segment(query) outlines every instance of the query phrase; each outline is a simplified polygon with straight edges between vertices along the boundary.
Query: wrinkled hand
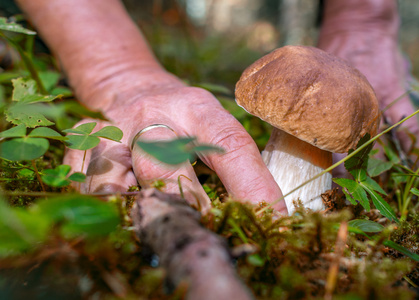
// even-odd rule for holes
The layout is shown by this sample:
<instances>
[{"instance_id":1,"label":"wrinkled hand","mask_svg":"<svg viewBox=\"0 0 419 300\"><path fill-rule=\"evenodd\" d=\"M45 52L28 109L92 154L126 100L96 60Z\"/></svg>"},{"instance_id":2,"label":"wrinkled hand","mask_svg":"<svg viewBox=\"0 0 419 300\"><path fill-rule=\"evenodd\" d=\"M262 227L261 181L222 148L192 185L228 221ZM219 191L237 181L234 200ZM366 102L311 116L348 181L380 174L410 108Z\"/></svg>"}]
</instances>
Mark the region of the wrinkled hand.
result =
<instances>
[{"instance_id":1,"label":"wrinkled hand","mask_svg":"<svg viewBox=\"0 0 419 300\"><path fill-rule=\"evenodd\" d=\"M191 180L181 177L182 186L185 191L185 197L194 205L199 198L200 206L209 208L209 200L198 180L191 165L187 164L179 168L172 168L157 162L144 153L136 146L131 154L130 146L136 133L151 124L165 124L174 130L177 134L166 128L155 128L142 134L140 140L173 139L177 136L196 136L199 143L207 143L219 146L225 150L225 154L209 154L201 159L217 173L229 193L237 198L257 202L264 200L270 202L282 197L281 192L262 160L256 145L240 123L222 107L213 95L203 89L185 86L182 82L161 70L152 76L158 84L153 84L148 87L133 84L131 88L125 87L122 92L100 90L89 96L101 100L106 108L104 114L125 133L121 144L112 141L104 140L86 156L87 179L81 190L85 192L106 192L125 191L128 187L139 183L144 186L157 179L164 179L166 183L165 191L179 193L178 176L183 175ZM65 163L71 165L74 171L80 171L84 151L70 149L65 157ZM286 214L284 200L274 207ZM101 122L101 126L110 125ZM107 102L102 99L112 99Z\"/></svg>"},{"instance_id":2,"label":"wrinkled hand","mask_svg":"<svg viewBox=\"0 0 419 300\"><path fill-rule=\"evenodd\" d=\"M398 47L398 27L399 23L396 1L380 0L356 0L354 1L327 1L325 10L324 19L319 39L318 47L328 52L336 55L348 61L363 73L374 88L382 110L393 101L401 97L393 106L383 112L384 117L391 126L415 111L414 107L406 93L406 79L407 69ZM419 128L418 119L413 117L401 125L416 136L419 136ZM412 141L403 130L398 130L398 136L402 147L406 152L410 149ZM346 170L338 170L339 174Z\"/></svg>"}]
</instances>

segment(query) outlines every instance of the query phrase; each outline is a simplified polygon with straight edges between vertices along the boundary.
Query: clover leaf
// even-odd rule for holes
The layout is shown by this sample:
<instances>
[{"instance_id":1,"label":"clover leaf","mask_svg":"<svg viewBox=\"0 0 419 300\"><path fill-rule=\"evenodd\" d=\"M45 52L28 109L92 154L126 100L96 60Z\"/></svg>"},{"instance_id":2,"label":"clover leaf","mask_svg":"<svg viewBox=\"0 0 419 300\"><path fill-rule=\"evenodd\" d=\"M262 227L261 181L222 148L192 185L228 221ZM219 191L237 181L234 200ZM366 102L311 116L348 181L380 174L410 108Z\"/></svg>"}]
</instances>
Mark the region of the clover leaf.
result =
<instances>
[{"instance_id":1,"label":"clover leaf","mask_svg":"<svg viewBox=\"0 0 419 300\"><path fill-rule=\"evenodd\" d=\"M53 169L47 169L43 171L43 175L41 177L43 182L50 186L57 187L64 187L69 185L72 181L81 182L85 182L86 176L82 173L74 173L69 176L68 175L71 169L70 165L60 165Z\"/></svg>"},{"instance_id":2,"label":"clover leaf","mask_svg":"<svg viewBox=\"0 0 419 300\"><path fill-rule=\"evenodd\" d=\"M63 132L72 133L72 135L67 135L67 147L72 148L70 149L85 150L83 151L96 147L100 141L99 137L111 140L118 142L122 139L123 135L122 131L118 128L114 126L106 126L96 132L92 134L91 133L96 125L96 122L90 122L78 126L74 128L63 130Z\"/></svg>"}]
</instances>

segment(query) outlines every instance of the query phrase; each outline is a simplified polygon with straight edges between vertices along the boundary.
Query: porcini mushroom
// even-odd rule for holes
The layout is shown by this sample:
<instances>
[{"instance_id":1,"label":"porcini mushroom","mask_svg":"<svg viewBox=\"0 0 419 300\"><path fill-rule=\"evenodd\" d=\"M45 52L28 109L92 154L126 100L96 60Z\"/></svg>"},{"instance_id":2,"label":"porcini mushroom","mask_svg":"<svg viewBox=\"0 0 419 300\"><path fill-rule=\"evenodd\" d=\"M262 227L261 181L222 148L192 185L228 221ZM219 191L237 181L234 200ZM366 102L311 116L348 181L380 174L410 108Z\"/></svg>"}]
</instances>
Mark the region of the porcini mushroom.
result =
<instances>
[{"instance_id":1,"label":"porcini mushroom","mask_svg":"<svg viewBox=\"0 0 419 300\"><path fill-rule=\"evenodd\" d=\"M298 46L285 46L274 51L258 60L246 69L236 85L236 102L248 112L271 124L274 128L267 145L262 154L262 158L281 189L284 195L327 168L332 165L332 152L343 153L356 146L359 139L367 133L375 136L379 123L379 106L373 88L362 74L343 60L314 47ZM301 199L305 207L315 210L320 210L324 208L320 195L332 187L332 175L327 173L284 198L290 215L294 212L293 200Z\"/></svg>"}]
</instances>

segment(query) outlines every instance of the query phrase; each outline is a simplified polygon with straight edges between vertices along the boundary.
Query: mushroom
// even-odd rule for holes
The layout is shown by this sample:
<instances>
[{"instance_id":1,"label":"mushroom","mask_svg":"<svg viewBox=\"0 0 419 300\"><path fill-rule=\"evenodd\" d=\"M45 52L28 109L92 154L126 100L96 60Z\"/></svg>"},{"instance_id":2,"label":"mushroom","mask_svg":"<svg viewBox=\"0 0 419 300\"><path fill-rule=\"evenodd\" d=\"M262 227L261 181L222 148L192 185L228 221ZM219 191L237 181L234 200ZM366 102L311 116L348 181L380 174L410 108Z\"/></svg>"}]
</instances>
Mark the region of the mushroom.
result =
<instances>
[{"instance_id":1,"label":"mushroom","mask_svg":"<svg viewBox=\"0 0 419 300\"><path fill-rule=\"evenodd\" d=\"M300 46L286 46L275 50L255 62L244 71L236 86L236 102L248 112L271 124L273 128L271 136L262 154L262 158L281 189L284 195L332 165L332 152L344 153L355 147L360 138L367 133L374 135L377 131L380 119L378 102L373 89L365 77L357 70L343 60L314 47ZM315 210L325 209L320 195L330 189L332 184L332 175L327 173L284 198L290 215L295 211L293 200L300 199L305 207Z\"/></svg>"}]
</instances>

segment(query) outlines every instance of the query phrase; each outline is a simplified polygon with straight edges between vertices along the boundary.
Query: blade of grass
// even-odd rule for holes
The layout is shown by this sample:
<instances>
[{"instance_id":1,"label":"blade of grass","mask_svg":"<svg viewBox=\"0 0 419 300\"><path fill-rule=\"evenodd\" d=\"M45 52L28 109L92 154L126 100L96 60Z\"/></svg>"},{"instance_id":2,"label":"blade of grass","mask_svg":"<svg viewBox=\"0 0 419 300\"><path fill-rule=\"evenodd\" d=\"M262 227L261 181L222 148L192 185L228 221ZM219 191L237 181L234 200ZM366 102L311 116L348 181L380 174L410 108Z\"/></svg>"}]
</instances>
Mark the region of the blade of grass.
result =
<instances>
[{"instance_id":1,"label":"blade of grass","mask_svg":"<svg viewBox=\"0 0 419 300\"><path fill-rule=\"evenodd\" d=\"M360 147L344 158L323 171L315 176L304 182L283 196L257 212L256 211L256 215L259 215L269 209L274 205L283 200L283 199L307 184L311 182L325 174L331 171L338 166L357 154L364 149L370 144L378 139L385 134L398 126L407 120L419 113L419 109L413 113L385 130L378 134Z\"/></svg>"}]
</instances>

